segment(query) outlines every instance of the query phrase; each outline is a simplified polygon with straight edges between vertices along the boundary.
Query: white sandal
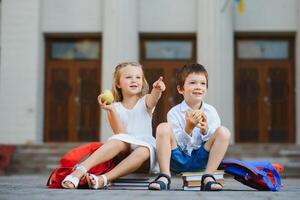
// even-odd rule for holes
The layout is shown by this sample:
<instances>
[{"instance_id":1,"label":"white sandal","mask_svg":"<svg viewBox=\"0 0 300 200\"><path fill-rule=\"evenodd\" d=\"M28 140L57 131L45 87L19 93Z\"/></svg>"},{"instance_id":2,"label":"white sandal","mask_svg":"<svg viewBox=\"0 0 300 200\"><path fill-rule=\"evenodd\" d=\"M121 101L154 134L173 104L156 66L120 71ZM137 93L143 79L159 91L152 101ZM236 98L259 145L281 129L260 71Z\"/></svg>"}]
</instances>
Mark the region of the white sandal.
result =
<instances>
[{"instance_id":1,"label":"white sandal","mask_svg":"<svg viewBox=\"0 0 300 200\"><path fill-rule=\"evenodd\" d=\"M89 175L88 173L88 176L92 176L96 183L93 185L89 177L87 179L90 190L91 189L106 189L108 184L108 180L106 175L102 174L104 175L100 175L103 180L103 186L100 188L99 187L99 177L95 175L90 173Z\"/></svg>"},{"instance_id":2,"label":"white sandal","mask_svg":"<svg viewBox=\"0 0 300 200\"><path fill-rule=\"evenodd\" d=\"M79 178L71 174L67 175L61 183L61 186L66 189L76 189L78 187L80 180ZM83 166L81 165L77 165L76 167L75 165L74 171L77 170L78 170L84 173L85 174L87 173L87 169ZM74 188L71 188L66 185L66 182L68 181L74 185Z\"/></svg>"}]
</instances>

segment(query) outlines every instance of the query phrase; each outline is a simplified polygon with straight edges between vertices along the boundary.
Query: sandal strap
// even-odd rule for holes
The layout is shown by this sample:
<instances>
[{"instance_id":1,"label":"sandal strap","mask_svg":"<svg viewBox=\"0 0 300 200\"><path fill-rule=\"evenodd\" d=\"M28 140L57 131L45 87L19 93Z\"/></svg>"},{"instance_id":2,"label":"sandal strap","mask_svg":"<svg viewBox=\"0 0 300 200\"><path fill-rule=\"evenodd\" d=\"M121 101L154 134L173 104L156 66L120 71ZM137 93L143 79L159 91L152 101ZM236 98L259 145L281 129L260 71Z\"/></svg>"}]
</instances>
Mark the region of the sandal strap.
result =
<instances>
[{"instance_id":1,"label":"sandal strap","mask_svg":"<svg viewBox=\"0 0 300 200\"><path fill-rule=\"evenodd\" d=\"M90 173L89 175L92 176L96 183L90 188L95 189L100 189L99 186L99 177L95 175ZM102 174L103 175L100 175L103 180L103 184L102 188L107 188L108 183L108 179L106 175Z\"/></svg>"},{"instance_id":2,"label":"sandal strap","mask_svg":"<svg viewBox=\"0 0 300 200\"><path fill-rule=\"evenodd\" d=\"M108 179L106 175L102 174L101 176L103 180L103 187L106 187L108 183Z\"/></svg>"},{"instance_id":3,"label":"sandal strap","mask_svg":"<svg viewBox=\"0 0 300 200\"><path fill-rule=\"evenodd\" d=\"M212 189L211 185L216 184L221 186L222 187L223 187L222 184L219 183L215 181L210 181L206 183L203 189L205 191L218 191L222 189L218 189L212 190Z\"/></svg>"},{"instance_id":4,"label":"sandal strap","mask_svg":"<svg viewBox=\"0 0 300 200\"><path fill-rule=\"evenodd\" d=\"M74 170L78 170L84 173L84 174L87 173L88 169L87 171L87 168L82 165L76 165L74 168Z\"/></svg>"},{"instance_id":5,"label":"sandal strap","mask_svg":"<svg viewBox=\"0 0 300 200\"><path fill-rule=\"evenodd\" d=\"M150 190L154 189L149 186L154 183L161 185L160 186L160 190L164 190L169 189L167 185L167 184L162 181L158 180L155 181L151 182L150 182L148 186L148 187Z\"/></svg>"},{"instance_id":6,"label":"sandal strap","mask_svg":"<svg viewBox=\"0 0 300 200\"><path fill-rule=\"evenodd\" d=\"M201 185L204 184L204 180L209 177L213 179L215 181L216 181L215 177L211 174L206 174L202 175L201 181Z\"/></svg>"},{"instance_id":7,"label":"sandal strap","mask_svg":"<svg viewBox=\"0 0 300 200\"><path fill-rule=\"evenodd\" d=\"M151 190L156 190L156 189L149 186L154 183L155 183L160 185L160 189L158 190L170 190L171 178L170 176L164 173L160 173L155 180L149 183L148 185L148 189ZM159 178L164 177L166 178L168 182L166 183L160 180L157 179L161 179Z\"/></svg>"},{"instance_id":8,"label":"sandal strap","mask_svg":"<svg viewBox=\"0 0 300 200\"><path fill-rule=\"evenodd\" d=\"M223 186L223 185L216 181L215 177L211 174L204 174L201 179L201 190L204 191L218 191L222 189L220 189L212 190L211 185L213 184L217 184L221 186L222 188ZM213 181L209 181L205 184L204 185L204 180L209 177L213 179Z\"/></svg>"},{"instance_id":9,"label":"sandal strap","mask_svg":"<svg viewBox=\"0 0 300 200\"><path fill-rule=\"evenodd\" d=\"M167 178L168 182L168 184L171 184L171 177L168 175L164 173L159 173L159 174L155 180L156 182L159 178L163 177Z\"/></svg>"},{"instance_id":10,"label":"sandal strap","mask_svg":"<svg viewBox=\"0 0 300 200\"><path fill-rule=\"evenodd\" d=\"M65 182L69 181L71 183L74 185L74 188L77 188L79 184L79 178L75 176L70 174L71 175L67 175L64 179L61 184L63 188L68 188L65 186Z\"/></svg>"}]
</instances>

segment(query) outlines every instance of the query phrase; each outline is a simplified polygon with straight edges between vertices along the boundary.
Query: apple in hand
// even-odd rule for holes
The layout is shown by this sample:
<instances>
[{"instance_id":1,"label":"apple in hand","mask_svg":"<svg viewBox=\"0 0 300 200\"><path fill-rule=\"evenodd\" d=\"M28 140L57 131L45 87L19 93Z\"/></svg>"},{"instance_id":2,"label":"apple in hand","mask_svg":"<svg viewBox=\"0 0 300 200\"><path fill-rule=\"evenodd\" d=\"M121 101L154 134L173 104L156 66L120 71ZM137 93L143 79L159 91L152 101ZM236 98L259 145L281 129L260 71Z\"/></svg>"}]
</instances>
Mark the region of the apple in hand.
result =
<instances>
[{"instance_id":1,"label":"apple in hand","mask_svg":"<svg viewBox=\"0 0 300 200\"><path fill-rule=\"evenodd\" d=\"M201 111L199 110L201 109L197 109L193 111L195 114L200 114L201 116L200 122L201 121L203 120L203 116Z\"/></svg>"},{"instance_id":2,"label":"apple in hand","mask_svg":"<svg viewBox=\"0 0 300 200\"><path fill-rule=\"evenodd\" d=\"M101 100L102 102L106 102L107 105L111 104L112 102L113 104L114 98L114 97L111 91L106 89L106 90L103 91L100 95Z\"/></svg>"}]
</instances>

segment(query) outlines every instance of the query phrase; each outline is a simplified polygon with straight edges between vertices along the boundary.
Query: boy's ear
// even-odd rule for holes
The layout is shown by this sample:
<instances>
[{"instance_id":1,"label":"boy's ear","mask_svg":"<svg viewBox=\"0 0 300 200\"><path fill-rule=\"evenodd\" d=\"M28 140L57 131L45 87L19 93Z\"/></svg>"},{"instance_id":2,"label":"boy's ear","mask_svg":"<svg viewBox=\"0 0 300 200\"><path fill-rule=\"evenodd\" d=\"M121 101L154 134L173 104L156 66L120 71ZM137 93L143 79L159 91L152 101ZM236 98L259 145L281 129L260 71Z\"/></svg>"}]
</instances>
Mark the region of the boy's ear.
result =
<instances>
[{"instance_id":1,"label":"boy's ear","mask_svg":"<svg viewBox=\"0 0 300 200\"><path fill-rule=\"evenodd\" d=\"M181 88L178 84L177 86L177 90L179 94L183 95L183 88Z\"/></svg>"}]
</instances>

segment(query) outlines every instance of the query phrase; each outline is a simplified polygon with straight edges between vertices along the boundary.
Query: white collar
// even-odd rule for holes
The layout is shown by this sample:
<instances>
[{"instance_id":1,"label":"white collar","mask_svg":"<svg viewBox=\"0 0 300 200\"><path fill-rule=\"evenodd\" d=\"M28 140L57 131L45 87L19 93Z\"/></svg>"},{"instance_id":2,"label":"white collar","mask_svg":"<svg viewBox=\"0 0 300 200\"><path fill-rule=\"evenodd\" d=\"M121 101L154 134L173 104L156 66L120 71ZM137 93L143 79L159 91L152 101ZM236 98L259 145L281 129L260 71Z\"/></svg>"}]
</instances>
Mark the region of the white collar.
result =
<instances>
[{"instance_id":1,"label":"white collar","mask_svg":"<svg viewBox=\"0 0 300 200\"><path fill-rule=\"evenodd\" d=\"M187 103L186 103L184 99L180 104L180 111L185 112L189 110L192 111L193 109L189 107ZM204 110L206 110L207 105L202 99L202 105L200 109L203 113Z\"/></svg>"}]
</instances>

